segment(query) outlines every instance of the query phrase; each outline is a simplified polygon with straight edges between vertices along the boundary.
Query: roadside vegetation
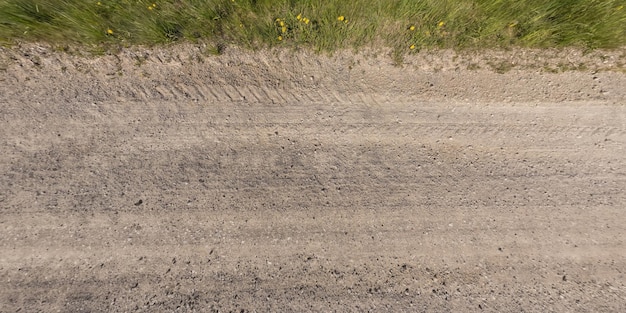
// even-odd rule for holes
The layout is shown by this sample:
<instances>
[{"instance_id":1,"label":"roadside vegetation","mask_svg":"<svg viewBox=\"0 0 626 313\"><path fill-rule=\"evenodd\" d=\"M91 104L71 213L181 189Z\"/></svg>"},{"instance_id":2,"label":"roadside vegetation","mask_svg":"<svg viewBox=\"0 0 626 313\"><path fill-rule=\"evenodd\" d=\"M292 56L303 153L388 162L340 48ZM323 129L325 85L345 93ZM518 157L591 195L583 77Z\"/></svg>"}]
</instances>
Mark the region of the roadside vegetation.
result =
<instances>
[{"instance_id":1,"label":"roadside vegetation","mask_svg":"<svg viewBox=\"0 0 626 313\"><path fill-rule=\"evenodd\" d=\"M11 45L20 42L46 42L58 47L67 45L109 48L139 45L156 45L187 41L208 43L218 54L224 46L235 45L253 49L280 46L295 48L310 48L320 51L333 51L337 49L389 46L398 55L434 48L472 49L522 47L540 48L553 47L577 47L585 49L626 47L626 0L354 0L350 1L328 0L176 0L172 1L138 0L0 0L0 44Z\"/></svg>"}]
</instances>

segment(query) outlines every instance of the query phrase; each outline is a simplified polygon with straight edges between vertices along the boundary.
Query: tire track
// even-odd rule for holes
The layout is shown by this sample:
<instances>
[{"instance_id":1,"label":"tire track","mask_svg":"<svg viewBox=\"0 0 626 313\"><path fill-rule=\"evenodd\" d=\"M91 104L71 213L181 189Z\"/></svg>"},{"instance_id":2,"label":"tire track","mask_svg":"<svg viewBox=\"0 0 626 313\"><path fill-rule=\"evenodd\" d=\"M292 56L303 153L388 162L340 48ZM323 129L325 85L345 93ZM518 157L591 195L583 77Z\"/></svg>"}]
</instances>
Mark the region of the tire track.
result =
<instances>
[{"instance_id":1,"label":"tire track","mask_svg":"<svg viewBox=\"0 0 626 313\"><path fill-rule=\"evenodd\" d=\"M236 93L238 88L263 88L271 84L273 91L267 97L246 99L250 103L313 101L317 103L335 103L340 104L371 103L372 99L363 99L359 91L367 90L366 94L382 95L394 102L407 101L403 97L422 100L447 99L483 101L499 101L509 99L513 93L522 101L546 101L545 96L534 91L550 84L549 99L623 101L626 97L622 87L626 78L619 73L595 71L589 74L575 72L534 75L522 73L523 78L515 84L506 84L506 80L513 79L511 73L505 75L482 71L441 72L437 73L421 70L412 71L372 60L361 60L362 56L339 56L335 58L323 58L301 55L289 56L243 55L235 54L209 58L197 54L197 49L192 47L169 51L124 52L113 57L107 56L86 60L76 56L55 53L42 46L25 46L14 49L2 49L2 55L7 63L3 76L5 81L15 81L22 85L21 90L0 86L4 94L33 98L52 97L59 102L73 102L78 94L87 101L105 101L113 96L126 96L128 101L169 100L184 100L190 98L213 102L213 98L207 98L209 92L201 93L189 86L205 86L209 88L227 88L228 97L241 100L244 95ZM48 76L61 77L57 84L42 84ZM215 101L224 101L220 91L213 91L218 94ZM415 88L424 85L430 86L427 92ZM31 62L34 55L40 58L41 62ZM197 63L180 60L205 60ZM157 85L158 91L147 93ZM558 80L566 82L562 84L552 84ZM355 91L352 97L346 91ZM426 62L433 62L429 55ZM519 57L525 54L513 54ZM311 99L299 97L303 95Z\"/></svg>"}]
</instances>

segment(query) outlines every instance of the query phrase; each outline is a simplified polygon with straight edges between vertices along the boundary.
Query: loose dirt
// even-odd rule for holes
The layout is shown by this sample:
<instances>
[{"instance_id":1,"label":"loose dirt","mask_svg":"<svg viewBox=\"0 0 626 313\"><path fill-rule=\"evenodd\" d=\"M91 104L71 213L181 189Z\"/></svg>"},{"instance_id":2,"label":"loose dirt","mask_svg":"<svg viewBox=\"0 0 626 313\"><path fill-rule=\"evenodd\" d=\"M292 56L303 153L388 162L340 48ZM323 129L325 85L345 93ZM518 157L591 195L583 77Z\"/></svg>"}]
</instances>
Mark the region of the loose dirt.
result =
<instances>
[{"instance_id":1,"label":"loose dirt","mask_svg":"<svg viewBox=\"0 0 626 313\"><path fill-rule=\"evenodd\" d=\"M162 312L345 311L576 312L626 312L626 76L624 51L582 53L574 50L546 51L522 50L460 55L449 51L424 52L406 57L399 67L384 53L317 55L308 52L227 50L222 56L209 56L201 46L125 50L115 54L86 57L37 45L26 45L0 50L0 292L0 312Z\"/></svg>"}]
</instances>

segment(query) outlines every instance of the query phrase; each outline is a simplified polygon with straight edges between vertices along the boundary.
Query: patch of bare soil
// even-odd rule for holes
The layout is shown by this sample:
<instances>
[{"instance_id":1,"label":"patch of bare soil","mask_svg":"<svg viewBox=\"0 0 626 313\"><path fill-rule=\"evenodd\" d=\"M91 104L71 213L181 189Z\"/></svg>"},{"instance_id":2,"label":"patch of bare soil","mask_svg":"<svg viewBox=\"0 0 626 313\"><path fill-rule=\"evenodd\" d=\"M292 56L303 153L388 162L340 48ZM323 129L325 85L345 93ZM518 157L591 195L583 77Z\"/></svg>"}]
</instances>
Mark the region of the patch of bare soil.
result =
<instances>
[{"instance_id":1,"label":"patch of bare soil","mask_svg":"<svg viewBox=\"0 0 626 313\"><path fill-rule=\"evenodd\" d=\"M33 45L1 49L0 53L0 312L144 312L361 311L626 312L626 191L626 78L623 52L534 51L530 50L458 55L450 51L426 52L410 56L399 67L384 53L316 55L305 52L227 50L223 56L208 56L200 46L126 50L114 55L83 57Z\"/></svg>"}]
</instances>

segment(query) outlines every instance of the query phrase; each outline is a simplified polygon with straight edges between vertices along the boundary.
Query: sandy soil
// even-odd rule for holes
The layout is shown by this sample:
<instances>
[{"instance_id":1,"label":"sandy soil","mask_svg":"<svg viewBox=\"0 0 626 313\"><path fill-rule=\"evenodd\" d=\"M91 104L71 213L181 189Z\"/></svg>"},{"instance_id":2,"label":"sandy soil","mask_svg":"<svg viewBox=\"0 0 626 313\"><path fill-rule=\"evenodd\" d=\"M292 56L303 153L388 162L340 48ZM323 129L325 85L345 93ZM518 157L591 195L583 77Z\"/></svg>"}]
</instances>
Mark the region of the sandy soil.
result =
<instances>
[{"instance_id":1,"label":"sandy soil","mask_svg":"<svg viewBox=\"0 0 626 313\"><path fill-rule=\"evenodd\" d=\"M89 57L58 52L40 45L0 49L0 312L251 312L255 311L560 312L626 312L626 81L624 52L513 51L461 56L448 51L424 53L408 57L400 68L387 55L339 53L331 57L299 52L245 52L228 49L223 56L208 56L201 47L186 46L157 50L125 50L118 54Z\"/></svg>"}]
</instances>

